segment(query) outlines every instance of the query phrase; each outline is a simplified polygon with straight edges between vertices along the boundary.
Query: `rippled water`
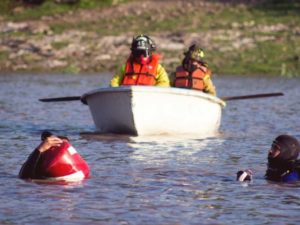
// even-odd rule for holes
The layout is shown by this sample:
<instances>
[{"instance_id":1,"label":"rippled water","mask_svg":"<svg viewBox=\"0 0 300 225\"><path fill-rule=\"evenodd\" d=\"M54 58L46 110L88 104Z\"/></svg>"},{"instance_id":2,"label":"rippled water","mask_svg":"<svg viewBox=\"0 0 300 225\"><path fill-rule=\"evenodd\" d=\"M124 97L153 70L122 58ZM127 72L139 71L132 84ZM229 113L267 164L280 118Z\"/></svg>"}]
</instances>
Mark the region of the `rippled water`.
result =
<instances>
[{"instance_id":1,"label":"rippled water","mask_svg":"<svg viewBox=\"0 0 300 225\"><path fill-rule=\"evenodd\" d=\"M253 78L243 77L213 77L220 96L229 96L253 94L265 92L284 92L286 96L228 102L223 114L220 134L207 139L195 138L189 139L181 137L157 137L134 139L122 136L94 136L81 134L95 130L88 107L79 102L49 103L40 103L37 98L78 95L100 86L107 86L110 75L74 75L2 75L0 79L0 175L1 182L0 191L0 224L173 224L299 224L300 194L300 184L278 184L265 181L263 177L266 166L266 154L273 138L282 133L288 133L300 138L299 114L300 108L299 79L270 78L258 77ZM57 134L69 136L73 145L89 164L91 169L91 178L79 184L67 185L54 185L30 183L17 178L18 171L30 152L38 145L41 131L47 129ZM251 168L254 172L254 181L248 185L235 182L235 172L245 168Z\"/></svg>"}]
</instances>

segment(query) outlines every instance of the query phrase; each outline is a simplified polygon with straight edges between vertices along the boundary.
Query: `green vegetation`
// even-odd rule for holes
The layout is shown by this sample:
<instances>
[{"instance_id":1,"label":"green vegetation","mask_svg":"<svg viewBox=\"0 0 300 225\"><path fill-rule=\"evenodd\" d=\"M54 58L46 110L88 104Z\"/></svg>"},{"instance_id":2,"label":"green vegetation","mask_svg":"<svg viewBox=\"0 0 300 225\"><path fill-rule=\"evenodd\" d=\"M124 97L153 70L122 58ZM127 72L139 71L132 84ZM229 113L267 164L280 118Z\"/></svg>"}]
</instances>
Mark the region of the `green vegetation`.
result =
<instances>
[{"instance_id":1,"label":"green vegetation","mask_svg":"<svg viewBox=\"0 0 300 225\"><path fill-rule=\"evenodd\" d=\"M200 39L206 52L207 60L214 73L223 74L261 74L291 76L300 76L300 2L289 0L284 1L270 0L255 4L242 4L222 3L225 1L204 1L203 6L194 1L191 5L176 5L177 1L169 1L168 7L161 8L157 7L141 7L137 0L81 0L75 4L58 4L53 0L46 0L43 4L36 6L23 5L20 0L0 0L0 12L5 21L27 21L32 20L39 21L46 16L50 17L50 22L47 24L53 35L61 35L69 31L92 32L98 37L83 37L79 43L86 47L89 42L89 52L79 56L77 61L69 56L65 57L71 62L64 70L68 72L77 73L83 71L90 72L96 71L102 66L104 70L117 67L117 64L110 65L98 61L82 67L82 63L91 61L83 57L97 58L93 53L99 51L96 47L97 43L96 38L111 36L128 35L144 33L155 36L163 36L170 39L174 36L186 37L190 34L201 34ZM5 34L0 33L0 37L11 38L21 37L36 40L41 34L33 34L27 31L22 32L18 31ZM50 45L56 50L62 50L72 43L73 39L67 40L54 40ZM183 51L161 50L166 58L178 57L179 63ZM112 8L121 4L127 6L118 11L114 12ZM8 54L0 53L0 67ZM177 65L174 60L166 66L171 70ZM117 63L124 60L124 56L111 58ZM81 20L80 15L88 15L92 15ZM102 10L106 10L106 14L102 15ZM153 1L147 1L151 3L157 4ZM199 5L195 8L194 3ZM107 12L111 8L111 13ZM67 17L67 20L61 19Z\"/></svg>"},{"instance_id":2,"label":"green vegetation","mask_svg":"<svg viewBox=\"0 0 300 225\"><path fill-rule=\"evenodd\" d=\"M53 48L58 50L63 48L67 46L68 46L69 42L65 41L61 41L57 42L53 42L52 44Z\"/></svg>"},{"instance_id":3,"label":"green vegetation","mask_svg":"<svg viewBox=\"0 0 300 225\"><path fill-rule=\"evenodd\" d=\"M214 52L210 52L210 57L212 64L212 68L216 68L217 73L234 74L261 74L289 76L300 76L300 62L299 58L300 52L300 39L298 38L290 41L288 37L278 41L266 41L262 43L255 43L255 47L250 49L240 50L227 51L226 53Z\"/></svg>"},{"instance_id":4,"label":"green vegetation","mask_svg":"<svg viewBox=\"0 0 300 225\"><path fill-rule=\"evenodd\" d=\"M19 0L1 0L0 5L0 14L5 16L8 19L15 21L27 20L32 19L39 19L44 16L51 16L59 14L67 13L71 11L75 11L81 9L88 9L108 7L115 4L119 4L127 0L81 0L74 4L59 4L52 0L45 0L42 4L38 5L33 5L21 3L23 2Z\"/></svg>"},{"instance_id":5,"label":"green vegetation","mask_svg":"<svg viewBox=\"0 0 300 225\"><path fill-rule=\"evenodd\" d=\"M64 68L63 73L68 74L78 74L80 72L80 68L77 66L73 64L70 65Z\"/></svg>"}]
</instances>

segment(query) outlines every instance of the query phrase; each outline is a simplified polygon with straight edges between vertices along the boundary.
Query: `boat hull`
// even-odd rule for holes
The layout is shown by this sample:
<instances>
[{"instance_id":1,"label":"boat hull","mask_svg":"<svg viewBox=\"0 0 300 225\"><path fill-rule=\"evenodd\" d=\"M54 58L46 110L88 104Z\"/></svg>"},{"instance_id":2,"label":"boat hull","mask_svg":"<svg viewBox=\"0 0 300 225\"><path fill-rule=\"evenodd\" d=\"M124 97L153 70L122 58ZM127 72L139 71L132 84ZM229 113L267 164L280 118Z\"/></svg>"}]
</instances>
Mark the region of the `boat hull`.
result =
<instances>
[{"instance_id":1,"label":"boat hull","mask_svg":"<svg viewBox=\"0 0 300 225\"><path fill-rule=\"evenodd\" d=\"M221 100L213 96L197 91L185 89L142 86L124 86L126 87L108 88L100 88L87 93L82 96L82 101L88 104L95 124L98 130L103 133L113 133L137 135L152 135L167 134L171 135L178 134L183 134L204 135L208 136L214 134L218 131L220 125L221 119L222 108L224 104Z\"/></svg>"}]
</instances>

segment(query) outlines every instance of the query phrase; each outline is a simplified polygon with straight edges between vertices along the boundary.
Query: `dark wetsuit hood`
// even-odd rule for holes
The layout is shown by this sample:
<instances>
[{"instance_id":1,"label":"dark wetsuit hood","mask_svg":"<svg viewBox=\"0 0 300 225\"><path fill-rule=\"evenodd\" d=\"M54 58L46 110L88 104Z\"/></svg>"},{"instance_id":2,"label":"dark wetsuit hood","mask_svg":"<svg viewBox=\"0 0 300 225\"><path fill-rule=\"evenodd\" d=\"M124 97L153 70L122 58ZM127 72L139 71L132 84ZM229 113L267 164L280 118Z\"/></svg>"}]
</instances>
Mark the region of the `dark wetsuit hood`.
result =
<instances>
[{"instance_id":1,"label":"dark wetsuit hood","mask_svg":"<svg viewBox=\"0 0 300 225\"><path fill-rule=\"evenodd\" d=\"M268 168L266 172L266 178L271 180L280 181L283 176L288 173L295 170L297 166L298 168L299 163L297 159L300 151L300 145L296 138L293 137L289 135L279 135L272 143L278 145L280 150L280 154L274 158L268 156Z\"/></svg>"},{"instance_id":2,"label":"dark wetsuit hood","mask_svg":"<svg viewBox=\"0 0 300 225\"><path fill-rule=\"evenodd\" d=\"M280 154L275 158L277 158L284 161L295 160L298 158L299 153L300 149L300 145L296 138L293 137L288 135L280 135L272 142L280 147Z\"/></svg>"}]
</instances>

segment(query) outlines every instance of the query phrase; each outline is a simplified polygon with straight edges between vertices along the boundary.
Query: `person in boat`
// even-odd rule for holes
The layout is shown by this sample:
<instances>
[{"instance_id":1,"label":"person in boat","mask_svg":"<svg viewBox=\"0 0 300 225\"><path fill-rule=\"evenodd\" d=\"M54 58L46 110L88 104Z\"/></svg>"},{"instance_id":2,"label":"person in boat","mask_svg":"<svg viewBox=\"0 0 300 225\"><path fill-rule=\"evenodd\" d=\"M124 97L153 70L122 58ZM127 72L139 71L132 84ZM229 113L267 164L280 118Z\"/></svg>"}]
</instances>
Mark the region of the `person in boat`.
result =
<instances>
[{"instance_id":1,"label":"person in boat","mask_svg":"<svg viewBox=\"0 0 300 225\"><path fill-rule=\"evenodd\" d=\"M280 135L276 137L272 144L268 154L268 159L267 168L265 176L266 179L271 181L288 182L296 181L300 179L300 161L298 157L300 149L300 145L298 141L295 137L288 135Z\"/></svg>"},{"instance_id":2,"label":"person in boat","mask_svg":"<svg viewBox=\"0 0 300 225\"><path fill-rule=\"evenodd\" d=\"M192 44L189 48L184 54L185 57L182 61L182 65L178 66L173 76L172 86L180 88L194 89L216 96L216 89L212 81L211 76L211 71L208 67L207 63L204 59L205 55L203 49L196 44Z\"/></svg>"},{"instance_id":3,"label":"person in boat","mask_svg":"<svg viewBox=\"0 0 300 225\"><path fill-rule=\"evenodd\" d=\"M113 77L110 83L110 87L117 87L123 85L141 85L156 86L169 87L170 83L168 75L166 71L163 66L159 63L160 55L154 52L156 50L156 46L153 40L149 37L145 35L139 35L132 39L131 49L131 53L127 60L126 64L122 65L121 67Z\"/></svg>"},{"instance_id":4,"label":"person in boat","mask_svg":"<svg viewBox=\"0 0 300 225\"><path fill-rule=\"evenodd\" d=\"M19 178L24 179L37 179L58 178L71 175L73 174L73 179L81 179L89 177L89 168L87 164L76 151L69 143L69 138L62 136L56 136L48 131L44 131L41 136L42 141L36 148L29 156L21 168L19 172ZM80 172L80 177L78 177L78 172Z\"/></svg>"}]
</instances>

